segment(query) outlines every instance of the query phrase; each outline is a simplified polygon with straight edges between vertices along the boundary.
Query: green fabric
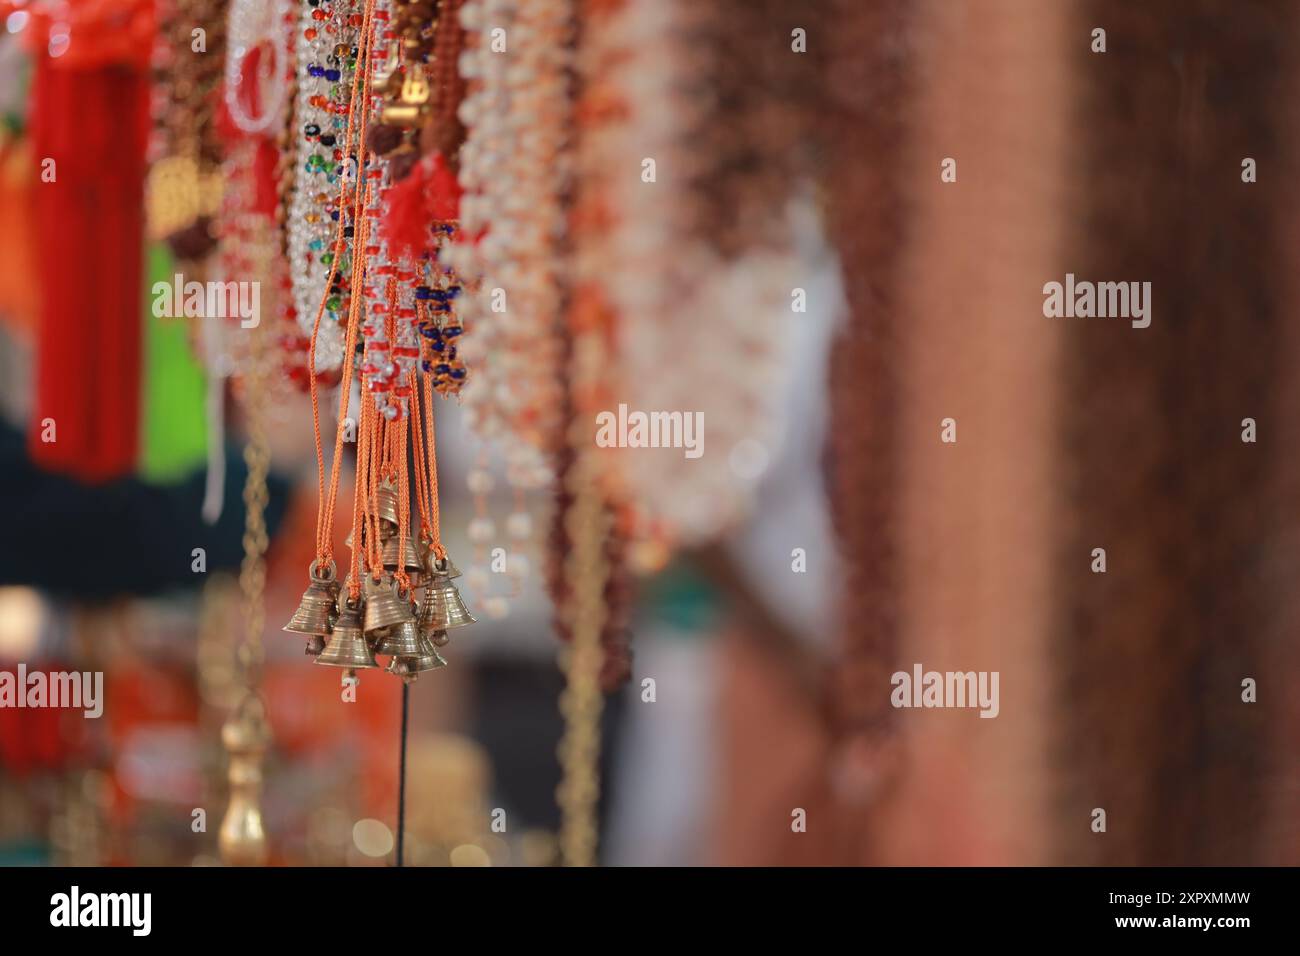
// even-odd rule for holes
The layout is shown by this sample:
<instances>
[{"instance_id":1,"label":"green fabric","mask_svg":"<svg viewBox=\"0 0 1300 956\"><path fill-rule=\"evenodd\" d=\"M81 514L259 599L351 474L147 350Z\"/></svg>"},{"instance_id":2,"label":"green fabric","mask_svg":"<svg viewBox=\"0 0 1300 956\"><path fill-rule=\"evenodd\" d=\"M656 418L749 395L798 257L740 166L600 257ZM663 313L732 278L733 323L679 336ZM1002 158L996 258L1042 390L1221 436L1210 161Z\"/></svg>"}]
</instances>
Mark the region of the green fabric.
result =
<instances>
[{"instance_id":1,"label":"green fabric","mask_svg":"<svg viewBox=\"0 0 1300 956\"><path fill-rule=\"evenodd\" d=\"M641 587L640 604L642 612L650 615L683 634L705 632L716 626L723 600L717 589L690 564L677 559L647 581Z\"/></svg>"},{"instance_id":2,"label":"green fabric","mask_svg":"<svg viewBox=\"0 0 1300 956\"><path fill-rule=\"evenodd\" d=\"M145 315L145 349L142 411L143 419L139 469L141 478L153 483L175 483L196 470L206 461L207 441L205 404L206 380L204 371L191 349L189 321L185 318L155 317L152 310L153 298L151 290L155 281L171 282L175 271L173 257L164 243L149 243L146 249L146 282L143 300Z\"/></svg>"}]
</instances>

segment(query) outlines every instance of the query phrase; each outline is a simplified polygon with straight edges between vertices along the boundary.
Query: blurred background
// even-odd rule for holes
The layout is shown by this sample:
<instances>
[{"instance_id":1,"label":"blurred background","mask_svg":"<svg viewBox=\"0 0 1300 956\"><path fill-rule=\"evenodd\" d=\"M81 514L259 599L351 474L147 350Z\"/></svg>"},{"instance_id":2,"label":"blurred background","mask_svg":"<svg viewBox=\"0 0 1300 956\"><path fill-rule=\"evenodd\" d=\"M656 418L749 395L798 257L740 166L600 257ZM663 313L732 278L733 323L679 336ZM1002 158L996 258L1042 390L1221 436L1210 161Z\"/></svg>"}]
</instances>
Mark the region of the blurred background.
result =
<instances>
[{"instance_id":1,"label":"blurred background","mask_svg":"<svg viewBox=\"0 0 1300 956\"><path fill-rule=\"evenodd\" d=\"M768 398L780 411L746 518L714 539L648 562L631 586L632 679L605 699L600 765L599 860L604 865L1230 865L1300 863L1300 649L1295 574L1300 565L1300 381L1298 129L1287 105L1300 87L1300 2L941 0L787 4L723 2L718 45L750 99L697 92L717 109L766 120L731 130L751 147L733 173L776 178L807 312L789 316ZM238 699L245 422L235 395L225 394L222 432L213 435L202 349L181 320L153 319L140 295L137 374L122 381L141 432L132 465L109 477L33 460L42 343L79 334L76 314L42 330L59 271L91 268L72 239L49 270L49 213L39 206L41 155L33 143L33 71L84 43L76 29L35 41L28 3L0 3L0 396L0 669L103 671L108 705L99 721L69 710L0 708L0 864L218 865L216 833L229 796L221 728ZM556 866L561 688L543 535L526 574L491 576L492 612L454 645L454 662L411 686L406 864ZM289 389L268 410L271 468L262 698L272 727L261 798L271 865L391 865L396 831L400 682L365 674L355 704L341 705L335 672L306 665L300 640L279 630L300 600L317 514L309 399ZM453 555L479 554L465 532L477 512L466 474L503 465L449 400L437 416L443 537ZM1045 319L1042 286L1066 276L1153 283L1151 328L1134 330L1125 319ZM1000 714L889 708L890 673L925 669L1000 672ZM121 367L111 345L86 343L88 368ZM214 445L224 449L224 484L212 490L207 467ZM539 492L524 504L543 527L554 503ZM515 507L503 485L487 504L501 518ZM199 513L213 494L225 501L215 524ZM794 30L806 31L806 52L787 56ZM192 548L205 549L206 572L192 571ZM939 440L946 418L956 421L957 442Z\"/></svg>"}]
</instances>

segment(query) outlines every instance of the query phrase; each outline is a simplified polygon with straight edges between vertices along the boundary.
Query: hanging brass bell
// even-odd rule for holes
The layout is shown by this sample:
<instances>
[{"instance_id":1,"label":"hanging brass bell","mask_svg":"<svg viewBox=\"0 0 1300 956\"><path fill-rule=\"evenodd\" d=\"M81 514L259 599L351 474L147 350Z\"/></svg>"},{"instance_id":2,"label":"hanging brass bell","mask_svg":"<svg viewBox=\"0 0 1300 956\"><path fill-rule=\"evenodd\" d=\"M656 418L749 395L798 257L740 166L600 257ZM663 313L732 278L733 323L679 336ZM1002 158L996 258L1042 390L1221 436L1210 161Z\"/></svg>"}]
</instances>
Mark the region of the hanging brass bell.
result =
<instances>
[{"instance_id":1,"label":"hanging brass bell","mask_svg":"<svg viewBox=\"0 0 1300 956\"><path fill-rule=\"evenodd\" d=\"M431 548L426 554L425 572L432 577L443 577L450 579L461 577L462 573L449 556L440 559L436 558Z\"/></svg>"},{"instance_id":2,"label":"hanging brass bell","mask_svg":"<svg viewBox=\"0 0 1300 956\"><path fill-rule=\"evenodd\" d=\"M397 536L392 536L384 542L382 556L382 565L389 570L397 570L400 561L406 570L416 572L423 571L424 567L417 552L414 544L409 537L403 540Z\"/></svg>"},{"instance_id":3,"label":"hanging brass bell","mask_svg":"<svg viewBox=\"0 0 1300 956\"><path fill-rule=\"evenodd\" d=\"M335 563L331 561L323 570L314 561L310 570L310 584L290 621L283 629L288 632L309 635L329 635L336 612L336 599L338 588Z\"/></svg>"},{"instance_id":4,"label":"hanging brass bell","mask_svg":"<svg viewBox=\"0 0 1300 956\"><path fill-rule=\"evenodd\" d=\"M448 666L446 661L438 652L432 640L422 634L420 639L421 653L416 657L409 659L407 663L413 673L419 673Z\"/></svg>"},{"instance_id":5,"label":"hanging brass bell","mask_svg":"<svg viewBox=\"0 0 1300 956\"><path fill-rule=\"evenodd\" d=\"M441 656L428 638L421 635L419 642L421 646L421 652L415 656L395 657L388 667L389 672L401 677L408 683L415 680L418 674L447 666L447 661Z\"/></svg>"},{"instance_id":6,"label":"hanging brass bell","mask_svg":"<svg viewBox=\"0 0 1300 956\"><path fill-rule=\"evenodd\" d=\"M352 669L361 668L374 668L378 665L361 628L361 610L350 600L345 602L344 608L335 624L328 644L325 649L316 659L315 663Z\"/></svg>"},{"instance_id":7,"label":"hanging brass bell","mask_svg":"<svg viewBox=\"0 0 1300 956\"><path fill-rule=\"evenodd\" d=\"M426 585L419 619L422 629L426 631L444 630L476 623L455 587L446 576L434 576Z\"/></svg>"},{"instance_id":8,"label":"hanging brass bell","mask_svg":"<svg viewBox=\"0 0 1300 956\"><path fill-rule=\"evenodd\" d=\"M427 641L435 648L446 646L451 641L446 630L438 629L437 623L430 618L426 619L426 607L422 604L418 621L419 632L422 641Z\"/></svg>"},{"instance_id":9,"label":"hanging brass bell","mask_svg":"<svg viewBox=\"0 0 1300 956\"><path fill-rule=\"evenodd\" d=\"M365 606L364 621L364 630L369 633L408 621L413 619L411 601L398 594L395 584L391 577L386 577L377 582L367 575L364 587Z\"/></svg>"},{"instance_id":10,"label":"hanging brass bell","mask_svg":"<svg viewBox=\"0 0 1300 956\"><path fill-rule=\"evenodd\" d=\"M420 649L419 636L416 623L412 618L390 628L379 637L375 649L376 654L398 657L407 657L419 655Z\"/></svg>"},{"instance_id":11,"label":"hanging brass bell","mask_svg":"<svg viewBox=\"0 0 1300 956\"><path fill-rule=\"evenodd\" d=\"M389 482L382 482L376 490L374 504L375 514L382 520L390 523L395 527L399 522L399 496L396 486Z\"/></svg>"},{"instance_id":12,"label":"hanging brass bell","mask_svg":"<svg viewBox=\"0 0 1300 956\"><path fill-rule=\"evenodd\" d=\"M382 519L377 522L378 528L378 535L382 546L397 533L398 527L395 522L390 522L386 519ZM365 550L368 538L367 525L364 520L360 526L361 550ZM349 549L356 550L354 543L354 531L350 531L345 539L345 544Z\"/></svg>"}]
</instances>

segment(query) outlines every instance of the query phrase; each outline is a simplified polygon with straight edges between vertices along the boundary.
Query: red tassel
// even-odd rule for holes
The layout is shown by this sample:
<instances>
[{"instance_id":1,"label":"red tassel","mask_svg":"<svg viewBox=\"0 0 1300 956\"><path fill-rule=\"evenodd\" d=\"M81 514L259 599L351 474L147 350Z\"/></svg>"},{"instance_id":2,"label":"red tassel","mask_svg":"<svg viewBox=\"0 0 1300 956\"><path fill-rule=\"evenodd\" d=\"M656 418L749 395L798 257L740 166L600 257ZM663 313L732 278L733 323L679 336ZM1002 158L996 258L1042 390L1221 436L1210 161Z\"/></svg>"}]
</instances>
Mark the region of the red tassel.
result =
<instances>
[{"instance_id":1,"label":"red tassel","mask_svg":"<svg viewBox=\"0 0 1300 956\"><path fill-rule=\"evenodd\" d=\"M54 160L54 179L35 186L34 204L40 304L35 400L28 444L35 463L94 482L133 472L137 459L143 307L142 280L143 194L149 99L145 73L119 64L69 70L39 56L34 86L32 134L35 156ZM47 425L54 422L53 442Z\"/></svg>"},{"instance_id":2,"label":"red tassel","mask_svg":"<svg viewBox=\"0 0 1300 956\"><path fill-rule=\"evenodd\" d=\"M389 214L380 221L381 234L388 246L389 254L395 259L417 259L433 249L433 227L436 222L453 221L458 218L459 202L462 191L455 176L447 166L440 153L434 152L422 157L407 176L390 187L385 195Z\"/></svg>"}]
</instances>

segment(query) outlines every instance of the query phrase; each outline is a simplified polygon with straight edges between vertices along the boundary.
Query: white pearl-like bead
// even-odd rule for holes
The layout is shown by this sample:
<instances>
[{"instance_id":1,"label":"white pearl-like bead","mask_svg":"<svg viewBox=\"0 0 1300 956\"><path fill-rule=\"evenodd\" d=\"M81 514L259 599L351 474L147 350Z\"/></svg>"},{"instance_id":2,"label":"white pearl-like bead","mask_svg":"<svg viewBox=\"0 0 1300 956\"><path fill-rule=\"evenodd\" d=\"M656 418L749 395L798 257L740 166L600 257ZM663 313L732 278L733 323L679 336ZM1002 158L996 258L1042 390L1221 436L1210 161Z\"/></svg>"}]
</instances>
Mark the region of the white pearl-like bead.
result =
<instances>
[{"instance_id":1,"label":"white pearl-like bead","mask_svg":"<svg viewBox=\"0 0 1300 956\"><path fill-rule=\"evenodd\" d=\"M525 541L531 538L533 531L533 524L531 515L525 511L517 511L511 513L506 520L506 529L508 537L515 542Z\"/></svg>"},{"instance_id":2,"label":"white pearl-like bead","mask_svg":"<svg viewBox=\"0 0 1300 956\"><path fill-rule=\"evenodd\" d=\"M470 542L479 545L490 544L495 534L495 526L491 518L479 516L470 521L467 531Z\"/></svg>"},{"instance_id":3,"label":"white pearl-like bead","mask_svg":"<svg viewBox=\"0 0 1300 956\"><path fill-rule=\"evenodd\" d=\"M469 472L466 479L468 489L475 495L485 495L490 494L494 486L494 479L491 473L482 469L474 469Z\"/></svg>"}]
</instances>

